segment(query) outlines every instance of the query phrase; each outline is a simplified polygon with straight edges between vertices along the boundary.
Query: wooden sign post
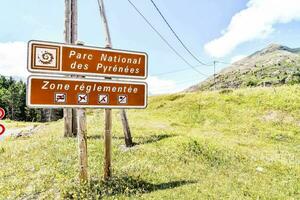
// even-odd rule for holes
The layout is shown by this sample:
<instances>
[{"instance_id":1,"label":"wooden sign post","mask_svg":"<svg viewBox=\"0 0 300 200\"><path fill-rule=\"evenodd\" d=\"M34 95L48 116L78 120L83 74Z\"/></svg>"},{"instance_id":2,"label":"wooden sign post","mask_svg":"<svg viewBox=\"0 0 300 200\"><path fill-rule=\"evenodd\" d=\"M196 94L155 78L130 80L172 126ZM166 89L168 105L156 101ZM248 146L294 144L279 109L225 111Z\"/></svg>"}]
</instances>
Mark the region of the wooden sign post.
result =
<instances>
[{"instance_id":1,"label":"wooden sign post","mask_svg":"<svg viewBox=\"0 0 300 200\"><path fill-rule=\"evenodd\" d=\"M104 141L105 149L104 148L105 153L104 174L104 180L108 180L111 176L111 140L112 136L111 131L112 126L111 123L112 119L111 114L111 110L106 108L105 113L105 124L108 124L108 126L105 126L105 132L104 136L105 142ZM106 15L104 5L104 1L102 0L97 0L99 7L100 14L102 21L105 38L106 48L112 49L112 45L110 33ZM121 109L120 115L121 117L124 135L125 137L125 143L126 147L130 147L134 145L133 144L130 130L129 125L127 118L125 109Z\"/></svg>"},{"instance_id":2,"label":"wooden sign post","mask_svg":"<svg viewBox=\"0 0 300 200\"><path fill-rule=\"evenodd\" d=\"M65 43L70 44L74 44L77 40L77 18L78 20L77 13L77 0L65 0L65 12L64 35ZM77 132L76 110L71 108L65 108L63 109L64 121L64 136L67 137L72 137L76 136ZM29 52L28 53L28 57L31 56Z\"/></svg>"},{"instance_id":3,"label":"wooden sign post","mask_svg":"<svg viewBox=\"0 0 300 200\"><path fill-rule=\"evenodd\" d=\"M76 117L77 130L79 151L79 178L82 183L88 181L87 170L87 134L85 112L84 108L105 108L104 159L104 180L111 178L111 145L112 137L111 133L112 121L112 108L122 109L121 114L122 123L125 135L126 146L132 144L130 132L125 109L132 108L146 108L147 104L147 84L143 82L127 81L120 81L110 80L113 78L136 79L146 79L148 75L148 57L146 53L140 52L112 49L107 22L104 9L103 0L98 0L100 11L104 24L107 44L105 48L75 45L51 42L37 41L29 41L28 46L28 63L27 67L29 72L59 75L68 75L72 77L66 77L58 76L54 77L42 76L29 76L27 86L27 106L34 108L64 108L64 113L65 125L65 133L69 133L73 123L70 119ZM66 7L65 18L65 41L68 43L75 43L77 35L77 0L65 0ZM106 79L95 79L81 78L84 76L95 76L104 78ZM70 112L70 109L75 110L76 107L76 112Z\"/></svg>"},{"instance_id":4,"label":"wooden sign post","mask_svg":"<svg viewBox=\"0 0 300 200\"><path fill-rule=\"evenodd\" d=\"M78 108L77 110L76 108L77 114L77 123L78 127L77 134L78 141L79 161L79 179L82 183L86 183L88 180L88 174L87 170L88 166L87 139L87 129L85 113L85 109L83 108Z\"/></svg>"},{"instance_id":5,"label":"wooden sign post","mask_svg":"<svg viewBox=\"0 0 300 200\"><path fill-rule=\"evenodd\" d=\"M125 135L126 146L131 146L132 142L125 109L132 108L136 109L147 107L147 84L143 82L127 81L120 81L112 80L112 78L137 79L146 79L148 75L148 57L146 53L140 52L112 49L110 37L104 9L103 0L98 0L101 16L102 17L106 36L106 48L95 47L79 45L73 45L77 40L77 0L65 0L65 42L69 44L33 40L28 42L28 59L27 68L29 72L44 74L65 75L69 76L29 76L27 84L26 101L28 107L33 108L64 108L65 136L70 136L74 130L74 126L77 131L79 155L79 178L81 183L86 183L88 179L87 134L85 108L105 108L104 159L104 180L111 178L111 153L112 149L111 145L112 137L111 131L112 127L112 109L115 108L121 109L121 117ZM100 77L103 79L92 79L86 78L83 76L93 76Z\"/></svg>"},{"instance_id":6,"label":"wooden sign post","mask_svg":"<svg viewBox=\"0 0 300 200\"><path fill-rule=\"evenodd\" d=\"M112 110L110 109L105 109L104 115L105 121L104 140L104 175L103 177L106 182L111 176L112 174L111 164L112 140ZM105 12L103 0L98 0L98 3L103 26L104 29L106 48L111 49L112 49L112 44L110 35L109 28ZM107 77L106 79L111 79Z\"/></svg>"}]
</instances>

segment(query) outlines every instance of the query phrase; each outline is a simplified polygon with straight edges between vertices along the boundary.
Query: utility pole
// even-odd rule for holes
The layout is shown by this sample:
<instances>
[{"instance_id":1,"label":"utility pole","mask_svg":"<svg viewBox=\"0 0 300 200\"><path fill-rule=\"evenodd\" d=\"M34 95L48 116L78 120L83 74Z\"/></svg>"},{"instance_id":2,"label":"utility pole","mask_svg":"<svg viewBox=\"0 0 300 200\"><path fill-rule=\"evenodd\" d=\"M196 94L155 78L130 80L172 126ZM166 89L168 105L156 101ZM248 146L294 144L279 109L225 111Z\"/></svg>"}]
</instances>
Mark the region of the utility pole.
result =
<instances>
[{"instance_id":1,"label":"utility pole","mask_svg":"<svg viewBox=\"0 0 300 200\"><path fill-rule=\"evenodd\" d=\"M111 148L112 136L111 130L112 128L112 110L110 109L105 109L105 122L104 143L104 160L105 158L104 165L104 180L108 180L111 176L112 175L111 166L111 152L112 146ZM109 29L104 6L104 1L102 0L97 0L98 2L100 14L102 21L105 37L105 47L110 49L112 48L112 44ZM125 136L125 142L126 146L133 146L130 130L125 110L121 108L120 116L121 114L122 123ZM105 79L109 79L111 78L107 78Z\"/></svg>"},{"instance_id":2,"label":"utility pole","mask_svg":"<svg viewBox=\"0 0 300 200\"><path fill-rule=\"evenodd\" d=\"M214 67L214 76L213 74L214 82L214 90L216 90L216 62L218 61L213 61Z\"/></svg>"}]
</instances>

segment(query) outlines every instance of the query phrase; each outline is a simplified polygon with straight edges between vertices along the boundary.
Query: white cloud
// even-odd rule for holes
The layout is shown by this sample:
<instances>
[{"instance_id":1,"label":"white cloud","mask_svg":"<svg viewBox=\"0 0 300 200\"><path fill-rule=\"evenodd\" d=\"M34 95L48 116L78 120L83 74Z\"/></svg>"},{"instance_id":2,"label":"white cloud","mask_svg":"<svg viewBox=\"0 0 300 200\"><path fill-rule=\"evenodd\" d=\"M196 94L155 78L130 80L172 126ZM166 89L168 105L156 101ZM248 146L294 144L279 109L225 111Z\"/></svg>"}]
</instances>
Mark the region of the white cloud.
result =
<instances>
[{"instance_id":1,"label":"white cloud","mask_svg":"<svg viewBox=\"0 0 300 200\"><path fill-rule=\"evenodd\" d=\"M9 42L5 43L0 43L0 75L11 76L17 76L23 78L24 78L28 75L26 62L27 58L27 44L24 42Z\"/></svg>"},{"instance_id":2,"label":"white cloud","mask_svg":"<svg viewBox=\"0 0 300 200\"><path fill-rule=\"evenodd\" d=\"M162 94L177 92L178 90L177 86L175 81L171 80L167 80L161 79L155 76L149 76L147 79L148 86L149 92L151 95Z\"/></svg>"},{"instance_id":3,"label":"white cloud","mask_svg":"<svg viewBox=\"0 0 300 200\"><path fill-rule=\"evenodd\" d=\"M290 22L294 20L300 20L300 0L250 0L247 5L247 8L241 11L233 16L229 25L226 30L222 32L222 36L211 41L204 46L205 50L211 55L215 57L222 57L228 54L240 44L248 41L265 37L272 33L274 30L274 25L278 23L286 23Z\"/></svg>"},{"instance_id":4,"label":"white cloud","mask_svg":"<svg viewBox=\"0 0 300 200\"><path fill-rule=\"evenodd\" d=\"M233 63L242 59L248 56L244 55L238 55L233 57L232 57L230 62Z\"/></svg>"}]
</instances>

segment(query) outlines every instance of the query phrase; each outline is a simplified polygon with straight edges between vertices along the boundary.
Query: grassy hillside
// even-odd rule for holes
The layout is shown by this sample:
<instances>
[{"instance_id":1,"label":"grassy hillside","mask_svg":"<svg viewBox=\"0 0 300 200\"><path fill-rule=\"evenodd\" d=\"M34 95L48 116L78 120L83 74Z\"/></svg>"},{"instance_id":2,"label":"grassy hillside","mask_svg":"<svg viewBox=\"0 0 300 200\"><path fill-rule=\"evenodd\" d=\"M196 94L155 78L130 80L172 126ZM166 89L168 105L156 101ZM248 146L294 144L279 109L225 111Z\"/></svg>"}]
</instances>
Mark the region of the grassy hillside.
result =
<instances>
[{"instance_id":1,"label":"grassy hillside","mask_svg":"<svg viewBox=\"0 0 300 200\"><path fill-rule=\"evenodd\" d=\"M98 196L107 199L263 199L300 199L300 85L269 88L244 89L232 91L204 92L151 97L147 110L131 110L128 114L136 146L128 151L121 147L123 143L121 124L117 111L114 111L113 130L113 180L105 184L101 180L103 172L103 141L101 136L103 132L103 110L88 111L88 132L89 174L92 180L87 187L78 188L77 169L78 165L77 154L77 139L63 139L63 121L49 123L34 136L12 139L0 143L0 199L26 199L83 198L87 195L93 200Z\"/></svg>"}]
</instances>

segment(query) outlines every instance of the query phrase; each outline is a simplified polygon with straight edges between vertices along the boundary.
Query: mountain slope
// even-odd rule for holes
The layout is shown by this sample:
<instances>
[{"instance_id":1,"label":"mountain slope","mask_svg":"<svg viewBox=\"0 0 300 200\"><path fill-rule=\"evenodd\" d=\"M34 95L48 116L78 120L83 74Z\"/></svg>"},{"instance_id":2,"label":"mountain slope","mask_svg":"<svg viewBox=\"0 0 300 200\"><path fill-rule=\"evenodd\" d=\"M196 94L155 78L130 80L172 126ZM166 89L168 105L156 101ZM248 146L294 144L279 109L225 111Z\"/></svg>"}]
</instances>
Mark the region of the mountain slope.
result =
<instances>
[{"instance_id":1,"label":"mountain slope","mask_svg":"<svg viewBox=\"0 0 300 200\"><path fill-rule=\"evenodd\" d=\"M246 87L265 86L278 85L300 83L300 49L291 49L291 48L275 44L268 45L268 47L234 63L230 66L224 69L217 74L215 78L215 85L213 75L206 80L197 85L191 87L187 89L187 91L208 90L217 89Z\"/></svg>"}]
</instances>

